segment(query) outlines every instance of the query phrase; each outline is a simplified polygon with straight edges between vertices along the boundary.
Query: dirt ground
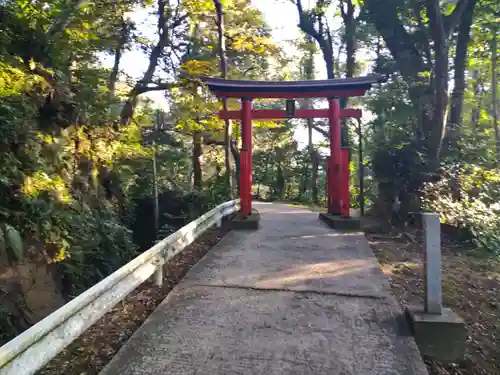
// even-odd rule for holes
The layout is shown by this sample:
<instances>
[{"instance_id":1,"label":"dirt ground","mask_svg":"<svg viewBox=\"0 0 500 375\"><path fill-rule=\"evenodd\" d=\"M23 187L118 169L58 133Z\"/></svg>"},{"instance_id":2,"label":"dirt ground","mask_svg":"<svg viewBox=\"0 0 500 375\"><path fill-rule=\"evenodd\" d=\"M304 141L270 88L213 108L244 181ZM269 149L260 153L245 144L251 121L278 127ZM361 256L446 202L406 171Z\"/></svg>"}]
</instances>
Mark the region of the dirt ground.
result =
<instances>
[{"instance_id":1,"label":"dirt ground","mask_svg":"<svg viewBox=\"0 0 500 375\"><path fill-rule=\"evenodd\" d=\"M466 357L461 363L442 363L425 359L430 375L491 375L500 374L500 260L473 250L471 246L456 241L443 234L442 276L444 305L451 308L466 320L469 332ZM83 335L40 371L38 375L61 375L65 374L96 375L118 351L122 345L145 320L190 268L210 250L225 234L226 230L212 230L196 241L170 262L163 289L158 288L149 283L144 284L102 318ZM423 254L418 231L412 228L407 235L395 234L391 235L367 234L368 239L377 258L385 274L389 277L393 293L403 306L423 303Z\"/></svg>"},{"instance_id":2,"label":"dirt ground","mask_svg":"<svg viewBox=\"0 0 500 375\"><path fill-rule=\"evenodd\" d=\"M500 374L500 260L473 249L472 245L461 243L443 234L442 247L442 281L444 306L451 308L465 320L468 326L467 352L464 361L457 363L441 363L424 358L431 375L451 374L456 375L489 375ZM368 239L377 258L385 274L390 277L390 282L393 293L403 306L423 304L424 288L423 253L419 233L415 228L404 235L389 235L367 234Z\"/></svg>"},{"instance_id":3,"label":"dirt ground","mask_svg":"<svg viewBox=\"0 0 500 375\"><path fill-rule=\"evenodd\" d=\"M118 351L121 347L150 314L163 300L171 290L187 272L194 265L228 232L223 229L213 229L206 233L169 262L163 287L159 288L148 282L143 284L133 292L123 301L116 306L42 369L36 374L41 375L97 375Z\"/></svg>"}]
</instances>

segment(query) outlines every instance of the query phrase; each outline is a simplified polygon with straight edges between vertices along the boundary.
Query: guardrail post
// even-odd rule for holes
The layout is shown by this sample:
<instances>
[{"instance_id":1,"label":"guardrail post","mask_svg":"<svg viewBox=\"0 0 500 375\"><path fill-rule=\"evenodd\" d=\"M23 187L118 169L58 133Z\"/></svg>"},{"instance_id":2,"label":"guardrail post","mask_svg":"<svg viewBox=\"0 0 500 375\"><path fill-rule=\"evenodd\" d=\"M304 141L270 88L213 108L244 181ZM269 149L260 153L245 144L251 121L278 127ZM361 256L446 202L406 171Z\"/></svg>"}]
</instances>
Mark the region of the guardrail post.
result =
<instances>
[{"instance_id":1,"label":"guardrail post","mask_svg":"<svg viewBox=\"0 0 500 375\"><path fill-rule=\"evenodd\" d=\"M161 287L163 286L163 274L164 276L163 268L163 264L159 264L156 269L155 273L154 274L154 282L156 286Z\"/></svg>"}]
</instances>

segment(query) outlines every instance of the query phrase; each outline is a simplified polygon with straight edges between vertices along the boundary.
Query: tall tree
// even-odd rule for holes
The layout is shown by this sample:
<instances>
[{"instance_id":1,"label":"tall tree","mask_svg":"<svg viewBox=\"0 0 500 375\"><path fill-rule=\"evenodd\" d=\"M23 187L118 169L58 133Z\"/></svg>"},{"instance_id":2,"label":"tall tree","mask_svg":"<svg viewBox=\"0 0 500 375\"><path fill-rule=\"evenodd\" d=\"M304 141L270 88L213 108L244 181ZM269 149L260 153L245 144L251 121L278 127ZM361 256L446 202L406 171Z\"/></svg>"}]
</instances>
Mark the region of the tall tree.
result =
<instances>
[{"instance_id":1,"label":"tall tree","mask_svg":"<svg viewBox=\"0 0 500 375\"><path fill-rule=\"evenodd\" d=\"M492 27L491 55L492 66L491 71L492 78L491 79L492 101L492 114L493 126L495 131L496 155L496 160L497 166L500 165L500 126L498 116L498 108L497 93L498 89L497 72L498 46L497 40L498 38L498 24L494 24Z\"/></svg>"},{"instance_id":2,"label":"tall tree","mask_svg":"<svg viewBox=\"0 0 500 375\"><path fill-rule=\"evenodd\" d=\"M219 45L220 72L222 78L227 78L227 70L226 43L224 23L224 13L222 4L220 0L214 0L217 17L218 47ZM232 193L231 154L232 130L232 125L230 120L226 119L225 121L224 136L224 151L225 155L226 181L226 186L228 194L232 197L233 191ZM227 99L223 97L222 102L223 110L227 111L228 109Z\"/></svg>"},{"instance_id":3,"label":"tall tree","mask_svg":"<svg viewBox=\"0 0 500 375\"><path fill-rule=\"evenodd\" d=\"M453 91L451 95L451 102L447 127L448 151L452 152L458 149L458 141L460 138L460 129L461 125L464 99L464 92L466 87L465 72L467 68L468 61L467 54L469 47L471 28L473 17L473 10L478 0L470 0L468 3L458 27L458 35L456 41L456 48L454 60L454 84Z\"/></svg>"},{"instance_id":4,"label":"tall tree","mask_svg":"<svg viewBox=\"0 0 500 375\"><path fill-rule=\"evenodd\" d=\"M325 14L327 9L331 2L327 0L317 0L314 7L310 9L305 9L301 0L290 0L296 5L299 17L299 26L302 31L314 39L318 44L322 52L326 67L327 77L331 79L335 78L335 63L333 47L333 39L329 24Z\"/></svg>"},{"instance_id":5,"label":"tall tree","mask_svg":"<svg viewBox=\"0 0 500 375\"><path fill-rule=\"evenodd\" d=\"M183 4L185 12L189 15L187 19L189 30L188 46L183 56L182 67L184 71L194 76L200 75L213 76L230 76L235 78L260 79L269 74L267 58L278 56L278 50L271 41L269 31L260 12L247 0L218 1L208 0L203 1L193 0L185 0ZM184 96L175 94L173 98L173 108L182 112L184 130L190 132L193 127L184 119L198 116L201 120L195 127L203 132L203 144L208 145L217 145L224 146L225 154L226 174L224 178L226 191L231 178L231 153L236 162L236 174L238 176L239 152L237 147L239 134L232 135L232 123L228 121L223 123L215 116L219 107L218 103L209 94L207 90L203 90L203 97L205 101L203 105L189 106L186 98L200 97L198 84L183 87L181 91L189 95ZM227 108L239 108L239 102L224 101Z\"/></svg>"},{"instance_id":6,"label":"tall tree","mask_svg":"<svg viewBox=\"0 0 500 375\"><path fill-rule=\"evenodd\" d=\"M120 67L121 59L126 47L127 42L130 37L130 30L131 26L124 17L122 14L120 21L119 29L119 33L116 45L114 49L114 61L112 69L110 75L108 85L108 89L112 98L115 96L116 83L117 83L119 76L119 71Z\"/></svg>"},{"instance_id":7,"label":"tall tree","mask_svg":"<svg viewBox=\"0 0 500 375\"><path fill-rule=\"evenodd\" d=\"M310 187L313 201L318 202L318 190L317 186L318 174L318 160L319 156L313 142L314 119L306 118L308 135L308 143L307 150L309 155L310 169L311 170L309 184L307 179L309 173L304 174L304 189ZM315 76L315 67L314 60L316 53L316 46L311 36L306 36L305 41L302 46L305 51L302 63L303 78L307 80L313 80ZM304 99L304 108L311 108L313 104L312 99Z\"/></svg>"},{"instance_id":8,"label":"tall tree","mask_svg":"<svg viewBox=\"0 0 500 375\"><path fill-rule=\"evenodd\" d=\"M418 28L416 32L410 33L406 26L411 17L403 17L399 1L391 0L365 0L365 6L369 17L391 53L398 71L409 86L409 98L418 110L417 115L418 140L421 151L425 156L428 170L432 172L436 170L439 164L439 157L442 143L445 132L445 114L447 109L448 89L448 54L451 33L459 23L463 13L468 6L469 0L459 0L448 15L444 13L438 0L411 0L412 10L417 16L418 21ZM428 17L428 24L424 24L421 19L422 13ZM425 42L429 38L432 44Z\"/></svg>"},{"instance_id":9,"label":"tall tree","mask_svg":"<svg viewBox=\"0 0 500 375\"><path fill-rule=\"evenodd\" d=\"M344 41L346 52L346 69L345 76L349 78L354 76L355 69L356 65L355 55L356 49L356 28L357 20L355 17L355 6L353 0L341 0L339 4L342 18L343 20L345 32L344 33Z\"/></svg>"},{"instance_id":10,"label":"tall tree","mask_svg":"<svg viewBox=\"0 0 500 375\"><path fill-rule=\"evenodd\" d=\"M138 80L128 95L128 99L124 105L121 114L121 124L128 124L133 116L135 111L139 94L151 91L162 91L172 89L172 84L168 82L161 82L161 80L154 80L160 58L164 55L168 46L172 54L175 47L173 44L174 38L173 38L178 28L185 29L185 21L188 15L182 11L180 0L173 6L170 0L157 0L157 36L158 40L150 52L148 66L141 79Z\"/></svg>"}]
</instances>

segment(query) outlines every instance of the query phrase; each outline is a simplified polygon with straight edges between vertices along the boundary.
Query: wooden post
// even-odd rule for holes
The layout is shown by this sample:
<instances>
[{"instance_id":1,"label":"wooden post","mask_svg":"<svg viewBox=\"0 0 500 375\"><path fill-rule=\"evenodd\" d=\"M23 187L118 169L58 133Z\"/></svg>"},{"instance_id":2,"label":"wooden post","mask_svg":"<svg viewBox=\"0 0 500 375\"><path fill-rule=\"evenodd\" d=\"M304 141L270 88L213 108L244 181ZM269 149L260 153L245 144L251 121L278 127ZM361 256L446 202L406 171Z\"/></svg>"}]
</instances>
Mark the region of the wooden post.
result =
<instances>
[{"instance_id":1,"label":"wooden post","mask_svg":"<svg viewBox=\"0 0 500 375\"><path fill-rule=\"evenodd\" d=\"M329 213L335 215L341 215L340 188L341 156L341 142L340 119L340 107L338 98L329 98L329 109L330 139L331 174L331 188L329 188L329 198L330 206Z\"/></svg>"},{"instance_id":2,"label":"wooden post","mask_svg":"<svg viewBox=\"0 0 500 375\"><path fill-rule=\"evenodd\" d=\"M440 227L440 219L438 214L430 213L423 213L422 218L424 238L425 272L425 292L424 309L425 313L441 315L442 311L441 269L441 251L440 242L441 238Z\"/></svg>"}]
</instances>

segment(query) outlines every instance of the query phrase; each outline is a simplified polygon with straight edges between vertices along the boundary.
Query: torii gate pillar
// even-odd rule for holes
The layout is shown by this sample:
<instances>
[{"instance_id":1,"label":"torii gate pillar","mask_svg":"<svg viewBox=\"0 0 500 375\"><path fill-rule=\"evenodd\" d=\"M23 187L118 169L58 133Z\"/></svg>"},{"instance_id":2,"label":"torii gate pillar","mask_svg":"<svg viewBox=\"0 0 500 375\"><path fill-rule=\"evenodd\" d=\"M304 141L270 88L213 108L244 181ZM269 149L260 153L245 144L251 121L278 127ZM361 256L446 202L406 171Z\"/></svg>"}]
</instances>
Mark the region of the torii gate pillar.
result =
<instances>
[{"instance_id":1,"label":"torii gate pillar","mask_svg":"<svg viewBox=\"0 0 500 375\"><path fill-rule=\"evenodd\" d=\"M246 216L252 214L252 111L252 100L249 98L242 98L241 113L241 127L242 147L240 155L240 196L241 214Z\"/></svg>"},{"instance_id":2,"label":"torii gate pillar","mask_svg":"<svg viewBox=\"0 0 500 375\"><path fill-rule=\"evenodd\" d=\"M340 118L340 106L338 98L329 98L329 107L328 111L330 135L330 169L329 167L330 173L328 177L328 203L327 207L330 214L335 215L339 215L342 213L341 192L340 186L341 178L341 166L342 162L341 155L341 141Z\"/></svg>"}]
</instances>

